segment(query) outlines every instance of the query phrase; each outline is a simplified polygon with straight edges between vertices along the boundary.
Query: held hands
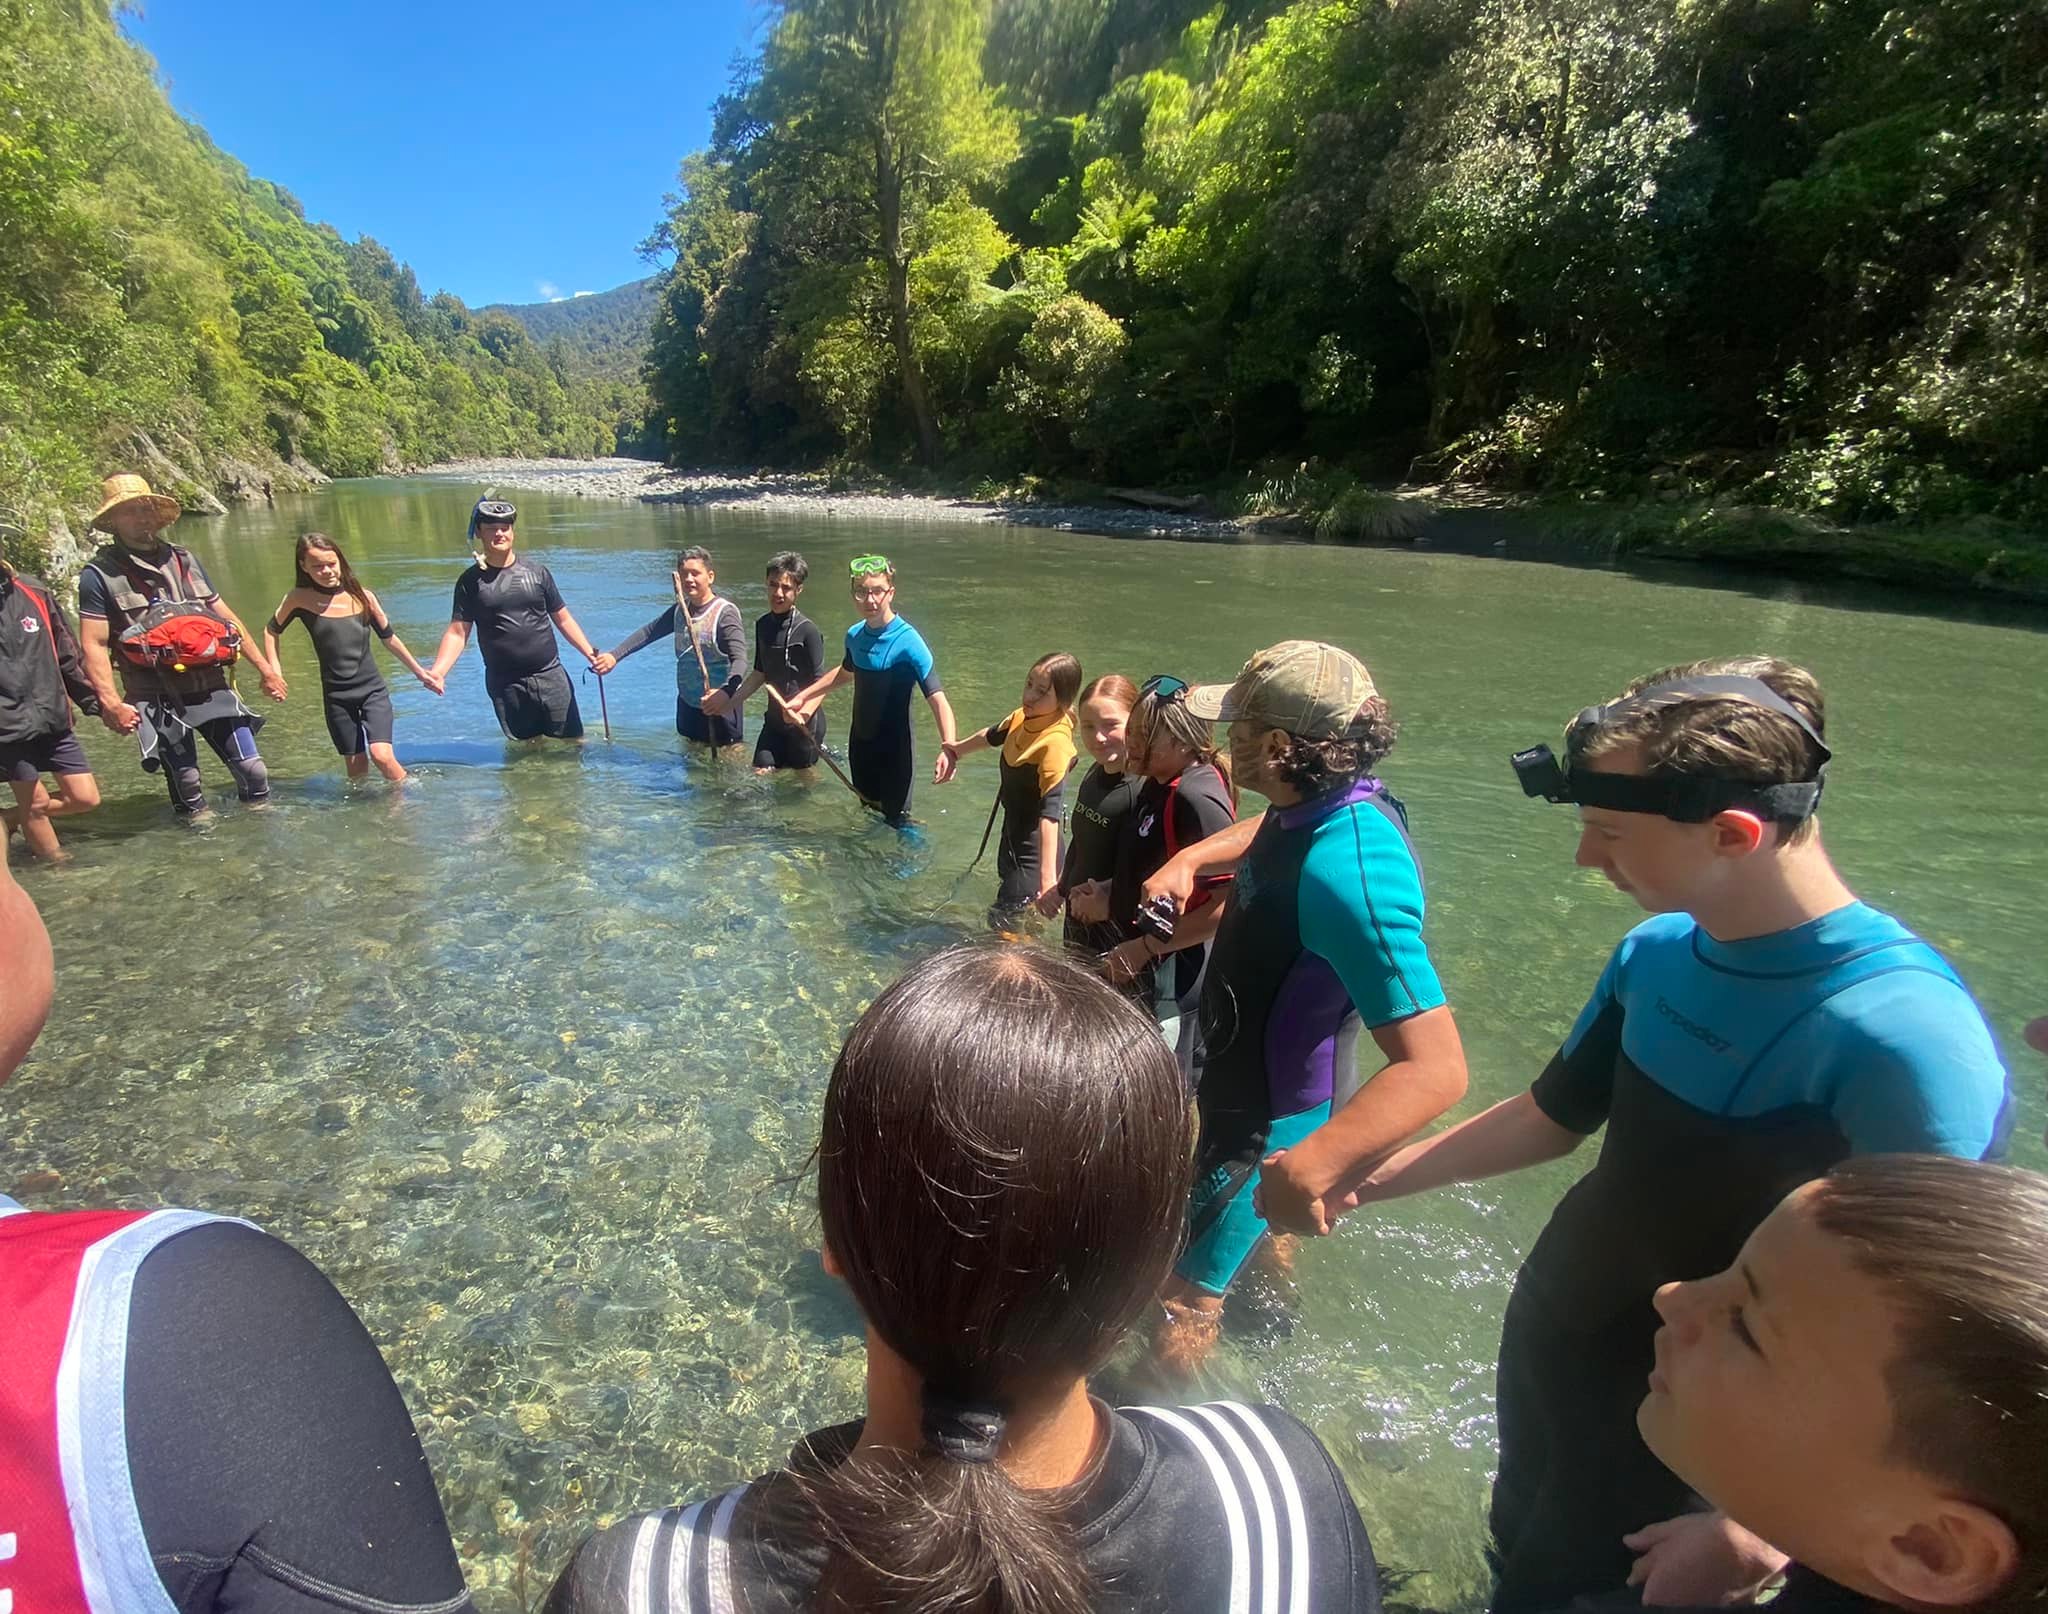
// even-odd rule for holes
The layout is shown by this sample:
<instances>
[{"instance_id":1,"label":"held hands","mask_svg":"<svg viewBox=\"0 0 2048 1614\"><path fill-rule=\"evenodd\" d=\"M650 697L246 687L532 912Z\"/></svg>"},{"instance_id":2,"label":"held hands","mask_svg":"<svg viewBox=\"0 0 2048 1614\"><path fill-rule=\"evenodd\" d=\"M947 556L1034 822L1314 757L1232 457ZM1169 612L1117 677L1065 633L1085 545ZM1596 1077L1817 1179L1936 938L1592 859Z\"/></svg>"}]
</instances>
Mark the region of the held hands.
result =
<instances>
[{"instance_id":1,"label":"held hands","mask_svg":"<svg viewBox=\"0 0 2048 1614\"><path fill-rule=\"evenodd\" d=\"M1033 905L1041 916L1048 918L1056 917L1060 912L1063 905L1063 897L1057 885L1037 895Z\"/></svg>"},{"instance_id":2,"label":"held hands","mask_svg":"<svg viewBox=\"0 0 2048 1614\"><path fill-rule=\"evenodd\" d=\"M600 652L590 658L590 669L600 677L609 674L617 665L617 659L609 653Z\"/></svg>"},{"instance_id":3,"label":"held hands","mask_svg":"<svg viewBox=\"0 0 2048 1614\"><path fill-rule=\"evenodd\" d=\"M1627 1582L1640 1587L1645 1606L1716 1607L1752 1603L1770 1578L1783 1571L1789 1561L1786 1555L1716 1511L1687 1514L1651 1525L1623 1537L1623 1544L1638 1554Z\"/></svg>"},{"instance_id":4,"label":"held hands","mask_svg":"<svg viewBox=\"0 0 2048 1614\"><path fill-rule=\"evenodd\" d=\"M428 668L421 668L416 671L420 683L438 697L445 694L445 679Z\"/></svg>"},{"instance_id":5,"label":"held hands","mask_svg":"<svg viewBox=\"0 0 2048 1614\"><path fill-rule=\"evenodd\" d=\"M122 701L116 701L112 705L103 707L100 716L103 723L110 731L120 735L132 735L140 726L141 716L137 707Z\"/></svg>"},{"instance_id":6,"label":"held hands","mask_svg":"<svg viewBox=\"0 0 2048 1614\"><path fill-rule=\"evenodd\" d=\"M1292 1149L1277 1151L1262 1159L1259 1186L1255 1192L1254 1206L1275 1232L1325 1236L1331 1232L1341 1210L1328 1200L1335 1179L1316 1165L1313 1152L1306 1141Z\"/></svg>"},{"instance_id":7,"label":"held hands","mask_svg":"<svg viewBox=\"0 0 2048 1614\"><path fill-rule=\"evenodd\" d=\"M1156 955L1152 951L1148 938L1140 936L1121 943L1107 954L1104 961L1104 969L1110 984L1122 986L1134 980L1156 961Z\"/></svg>"},{"instance_id":8,"label":"held hands","mask_svg":"<svg viewBox=\"0 0 2048 1614\"><path fill-rule=\"evenodd\" d=\"M280 671L267 671L262 674L261 683L264 693L275 702L284 702L288 695L288 686Z\"/></svg>"},{"instance_id":9,"label":"held hands","mask_svg":"<svg viewBox=\"0 0 2048 1614\"><path fill-rule=\"evenodd\" d=\"M1067 902L1068 911L1077 922L1090 924L1106 922L1109 918L1110 882L1102 880L1092 880L1076 885L1069 891Z\"/></svg>"},{"instance_id":10,"label":"held hands","mask_svg":"<svg viewBox=\"0 0 2048 1614\"><path fill-rule=\"evenodd\" d=\"M934 763L933 778L935 784L944 784L950 781L956 773L959 759L956 742L942 742L940 754Z\"/></svg>"},{"instance_id":11,"label":"held hands","mask_svg":"<svg viewBox=\"0 0 2048 1614\"><path fill-rule=\"evenodd\" d=\"M723 717L731 708L731 699L723 688L706 692L701 704L701 709L708 717Z\"/></svg>"}]
</instances>

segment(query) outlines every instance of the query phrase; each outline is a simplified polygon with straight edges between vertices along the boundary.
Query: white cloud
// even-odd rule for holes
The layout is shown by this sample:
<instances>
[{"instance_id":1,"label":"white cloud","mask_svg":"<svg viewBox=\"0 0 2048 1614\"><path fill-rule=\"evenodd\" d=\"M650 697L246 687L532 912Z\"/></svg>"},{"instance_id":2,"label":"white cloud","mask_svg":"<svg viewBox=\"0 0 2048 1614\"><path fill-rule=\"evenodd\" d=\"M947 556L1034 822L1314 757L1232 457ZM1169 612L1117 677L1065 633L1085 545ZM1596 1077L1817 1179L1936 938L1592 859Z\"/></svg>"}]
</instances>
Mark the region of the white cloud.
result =
<instances>
[{"instance_id":1,"label":"white cloud","mask_svg":"<svg viewBox=\"0 0 2048 1614\"><path fill-rule=\"evenodd\" d=\"M536 283L537 290L542 297L550 301L558 301L563 299L558 286L551 281L543 280Z\"/></svg>"},{"instance_id":2,"label":"white cloud","mask_svg":"<svg viewBox=\"0 0 2048 1614\"><path fill-rule=\"evenodd\" d=\"M595 295L592 291L584 290L580 290L574 293L574 297L579 298L587 297Z\"/></svg>"}]
</instances>

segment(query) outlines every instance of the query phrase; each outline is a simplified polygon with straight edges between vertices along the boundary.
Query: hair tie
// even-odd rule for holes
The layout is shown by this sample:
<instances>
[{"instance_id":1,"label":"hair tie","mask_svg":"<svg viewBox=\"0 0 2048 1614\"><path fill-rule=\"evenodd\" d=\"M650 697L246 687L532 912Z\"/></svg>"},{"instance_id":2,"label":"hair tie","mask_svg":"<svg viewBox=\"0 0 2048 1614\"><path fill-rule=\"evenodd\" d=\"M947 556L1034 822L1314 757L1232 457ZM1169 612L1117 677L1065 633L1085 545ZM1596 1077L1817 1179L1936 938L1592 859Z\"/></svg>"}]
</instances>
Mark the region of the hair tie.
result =
<instances>
[{"instance_id":1,"label":"hair tie","mask_svg":"<svg viewBox=\"0 0 2048 1614\"><path fill-rule=\"evenodd\" d=\"M994 1402L956 1400L927 1390L923 1398L921 1432L927 1444L946 1460L965 1463L988 1463L996 1459L1007 1419L1002 1408Z\"/></svg>"}]
</instances>

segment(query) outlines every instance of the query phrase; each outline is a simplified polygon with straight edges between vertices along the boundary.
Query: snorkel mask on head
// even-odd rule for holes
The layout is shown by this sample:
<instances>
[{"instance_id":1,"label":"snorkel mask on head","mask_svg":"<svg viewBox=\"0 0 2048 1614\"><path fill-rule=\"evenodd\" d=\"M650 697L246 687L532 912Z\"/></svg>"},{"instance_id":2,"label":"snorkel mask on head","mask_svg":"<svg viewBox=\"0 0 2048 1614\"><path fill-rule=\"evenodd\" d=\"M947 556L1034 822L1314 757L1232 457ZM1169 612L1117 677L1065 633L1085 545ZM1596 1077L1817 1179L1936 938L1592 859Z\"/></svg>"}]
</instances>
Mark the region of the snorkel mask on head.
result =
<instances>
[{"instance_id":1,"label":"snorkel mask on head","mask_svg":"<svg viewBox=\"0 0 2048 1614\"><path fill-rule=\"evenodd\" d=\"M879 575L886 580L893 576L893 568L885 556L878 554L870 554L853 558L849 566L850 578L857 581L864 577Z\"/></svg>"},{"instance_id":2,"label":"snorkel mask on head","mask_svg":"<svg viewBox=\"0 0 2048 1614\"><path fill-rule=\"evenodd\" d=\"M1546 744L1515 753L1510 761L1526 795L1560 803L1655 815L1686 823L1704 822L1731 808L1750 809L1773 821L1805 821L1818 810L1831 752L1807 718L1762 680L1740 676L1707 676L1658 684L1609 705L1584 708L1566 731L1566 759L1562 764ZM1644 776L1573 767L1572 763L1593 735L1623 715L1689 695L1725 696L1770 710L1795 724L1819 753L1820 764L1812 781L1773 784L1704 775Z\"/></svg>"},{"instance_id":3,"label":"snorkel mask on head","mask_svg":"<svg viewBox=\"0 0 2048 1614\"><path fill-rule=\"evenodd\" d=\"M470 542L474 543L479 525L485 522L511 524L516 521L516 508L511 502L488 497L479 500L473 508L469 521L467 535Z\"/></svg>"}]
</instances>

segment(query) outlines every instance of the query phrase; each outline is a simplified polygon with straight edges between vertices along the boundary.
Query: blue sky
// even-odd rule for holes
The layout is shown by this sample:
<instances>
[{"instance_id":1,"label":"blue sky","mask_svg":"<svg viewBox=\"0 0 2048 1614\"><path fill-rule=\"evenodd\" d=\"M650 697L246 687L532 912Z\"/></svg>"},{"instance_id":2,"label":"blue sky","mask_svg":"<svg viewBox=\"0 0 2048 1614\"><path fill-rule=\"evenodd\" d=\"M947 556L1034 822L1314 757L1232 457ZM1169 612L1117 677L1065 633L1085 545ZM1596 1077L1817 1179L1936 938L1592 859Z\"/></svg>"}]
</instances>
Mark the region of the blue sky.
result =
<instances>
[{"instance_id":1,"label":"blue sky","mask_svg":"<svg viewBox=\"0 0 2048 1614\"><path fill-rule=\"evenodd\" d=\"M174 105L254 173L289 188L308 211L351 237L368 233L413 267L425 292L447 288L474 306L600 291L650 272L634 248L656 224L682 155L708 140L711 102L727 87L735 54L751 46L764 15L753 0L615 0L588 13L532 0L282 0L155 0L123 24L156 59Z\"/></svg>"}]
</instances>

